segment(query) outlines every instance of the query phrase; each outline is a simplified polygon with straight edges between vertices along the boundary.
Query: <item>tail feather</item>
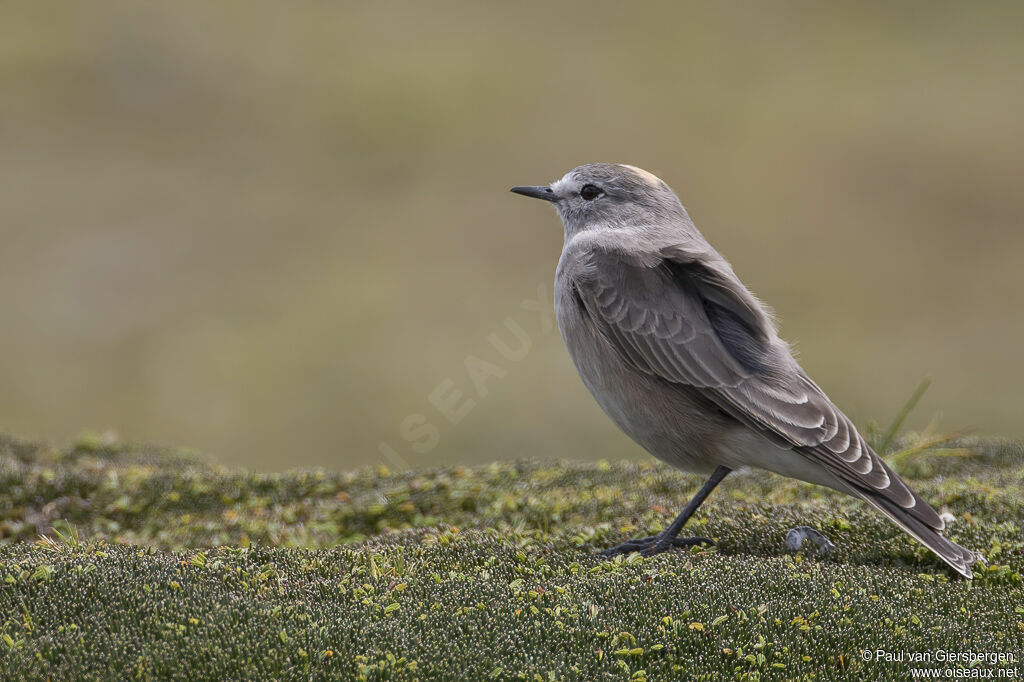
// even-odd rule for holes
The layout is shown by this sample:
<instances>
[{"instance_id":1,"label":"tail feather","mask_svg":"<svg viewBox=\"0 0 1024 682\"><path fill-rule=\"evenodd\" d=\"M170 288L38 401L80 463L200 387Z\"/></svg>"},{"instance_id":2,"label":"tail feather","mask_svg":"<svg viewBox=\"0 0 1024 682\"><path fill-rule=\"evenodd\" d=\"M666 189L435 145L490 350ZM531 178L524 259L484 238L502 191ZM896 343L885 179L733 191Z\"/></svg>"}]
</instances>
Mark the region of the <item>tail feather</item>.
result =
<instances>
[{"instance_id":1,"label":"tail feather","mask_svg":"<svg viewBox=\"0 0 1024 682\"><path fill-rule=\"evenodd\" d=\"M855 494L873 506L899 527L919 541L960 574L969 579L973 577L970 566L977 561L974 553L947 539L936 530L930 527L903 508L883 497L871 494L870 491L854 489Z\"/></svg>"}]
</instances>

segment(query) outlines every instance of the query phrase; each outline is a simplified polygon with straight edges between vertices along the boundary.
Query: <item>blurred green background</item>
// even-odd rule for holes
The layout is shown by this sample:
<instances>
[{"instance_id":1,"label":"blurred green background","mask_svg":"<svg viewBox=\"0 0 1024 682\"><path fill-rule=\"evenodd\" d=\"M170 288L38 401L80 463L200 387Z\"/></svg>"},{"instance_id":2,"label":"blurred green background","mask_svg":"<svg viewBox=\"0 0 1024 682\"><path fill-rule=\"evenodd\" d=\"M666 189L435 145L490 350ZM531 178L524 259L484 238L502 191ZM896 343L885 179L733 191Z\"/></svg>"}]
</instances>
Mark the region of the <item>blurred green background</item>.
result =
<instances>
[{"instance_id":1,"label":"blurred green background","mask_svg":"<svg viewBox=\"0 0 1024 682\"><path fill-rule=\"evenodd\" d=\"M925 374L936 381L914 417L919 428L941 413L940 427L1024 437L1021 349L1024 281L1024 6L1019 3L692 3L250 2L3 3L0 16L0 430L63 442L86 430L199 449L227 463L261 469L319 465L336 468L383 462L426 466L524 456L623 457L640 454L598 410L577 377L558 334L543 332L541 316L519 304L550 288L561 244L561 227L550 208L507 193L511 185L548 182L585 161L622 161L654 171L676 189L699 227L752 289L774 306L809 372L857 421L890 419ZM476 401L455 426L428 397L440 385ZM489 333L517 346L508 317L531 339L525 358L507 361L488 341ZM491 372L482 397L466 369Z\"/></svg>"}]
</instances>

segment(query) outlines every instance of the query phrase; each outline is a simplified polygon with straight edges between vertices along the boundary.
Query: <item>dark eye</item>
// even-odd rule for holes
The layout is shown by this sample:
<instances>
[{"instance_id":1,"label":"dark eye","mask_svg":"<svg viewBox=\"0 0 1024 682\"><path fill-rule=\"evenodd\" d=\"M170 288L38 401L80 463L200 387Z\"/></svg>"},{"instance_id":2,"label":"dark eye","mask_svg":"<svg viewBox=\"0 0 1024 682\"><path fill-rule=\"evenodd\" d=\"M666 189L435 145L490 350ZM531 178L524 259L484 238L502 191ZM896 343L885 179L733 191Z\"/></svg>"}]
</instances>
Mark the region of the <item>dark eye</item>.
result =
<instances>
[{"instance_id":1,"label":"dark eye","mask_svg":"<svg viewBox=\"0 0 1024 682\"><path fill-rule=\"evenodd\" d=\"M600 188L592 184L585 184L580 191L580 195L584 200L591 201L598 197L603 192Z\"/></svg>"}]
</instances>

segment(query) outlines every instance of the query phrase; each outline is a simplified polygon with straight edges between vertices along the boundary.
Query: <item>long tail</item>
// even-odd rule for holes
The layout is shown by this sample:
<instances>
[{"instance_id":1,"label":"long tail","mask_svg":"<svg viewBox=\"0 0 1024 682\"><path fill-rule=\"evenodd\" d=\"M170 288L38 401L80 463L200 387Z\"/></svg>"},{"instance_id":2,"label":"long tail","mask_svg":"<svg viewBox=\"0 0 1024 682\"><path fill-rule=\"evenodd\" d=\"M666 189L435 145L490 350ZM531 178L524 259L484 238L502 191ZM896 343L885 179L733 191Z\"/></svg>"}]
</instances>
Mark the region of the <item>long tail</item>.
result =
<instances>
[{"instance_id":1,"label":"long tail","mask_svg":"<svg viewBox=\"0 0 1024 682\"><path fill-rule=\"evenodd\" d=\"M943 527L936 528L925 523L919 518L885 497L875 494L868 490L854 488L853 492L881 512L895 524L919 541L960 574L969 579L973 577L970 566L976 562L976 557L973 552L962 547L946 538L939 532ZM929 506L917 494L913 493L918 505ZM897 476L893 472L889 476Z\"/></svg>"}]
</instances>

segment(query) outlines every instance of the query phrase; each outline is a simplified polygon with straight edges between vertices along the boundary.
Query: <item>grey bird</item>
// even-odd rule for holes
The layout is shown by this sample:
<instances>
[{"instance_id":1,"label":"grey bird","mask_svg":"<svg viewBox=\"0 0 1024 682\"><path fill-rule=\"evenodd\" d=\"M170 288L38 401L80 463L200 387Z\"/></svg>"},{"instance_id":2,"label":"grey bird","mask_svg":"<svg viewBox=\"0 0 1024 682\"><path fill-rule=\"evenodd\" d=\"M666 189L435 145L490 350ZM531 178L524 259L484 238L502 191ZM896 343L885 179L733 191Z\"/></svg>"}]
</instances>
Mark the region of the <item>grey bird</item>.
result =
<instances>
[{"instance_id":1,"label":"grey bird","mask_svg":"<svg viewBox=\"0 0 1024 682\"><path fill-rule=\"evenodd\" d=\"M678 533L714 487L733 469L755 467L850 494L867 502L965 577L972 578L973 553L943 537L944 520L871 449L851 422L802 369L778 334L771 314L735 275L730 265L703 237L670 187L650 172L629 165L597 163L579 166L551 185L513 187L511 192L552 202L564 226L564 246L557 268L554 303L559 328L583 382L612 421L652 455L680 469L711 476L674 521L659 534L626 542L605 552L609 555L637 551L649 556L675 547L711 542L704 538L679 538ZM828 542L812 529L802 528L800 534Z\"/></svg>"}]
</instances>

